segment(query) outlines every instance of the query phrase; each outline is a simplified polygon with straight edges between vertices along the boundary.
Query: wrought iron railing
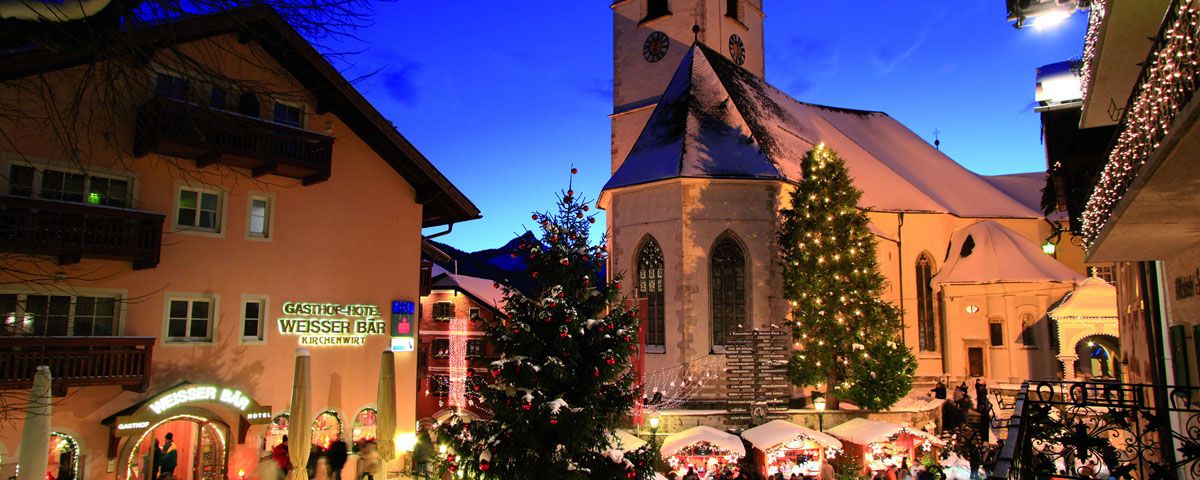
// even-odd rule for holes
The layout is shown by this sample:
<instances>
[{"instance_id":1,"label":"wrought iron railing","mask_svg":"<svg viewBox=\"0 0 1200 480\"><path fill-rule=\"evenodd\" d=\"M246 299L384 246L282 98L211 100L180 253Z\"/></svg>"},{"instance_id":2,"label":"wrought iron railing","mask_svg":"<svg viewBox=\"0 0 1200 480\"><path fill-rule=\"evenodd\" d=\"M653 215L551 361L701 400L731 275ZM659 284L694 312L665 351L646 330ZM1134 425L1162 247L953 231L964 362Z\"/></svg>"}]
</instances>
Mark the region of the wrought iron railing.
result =
<instances>
[{"instance_id":1,"label":"wrought iron railing","mask_svg":"<svg viewBox=\"0 0 1200 480\"><path fill-rule=\"evenodd\" d=\"M1195 0L1173 0L1167 12L1158 35L1125 107L1115 143L1083 213L1083 234L1089 247L1096 241L1101 231L1108 222L1117 205L1146 163L1169 133L1176 118L1192 100L1200 78L1200 7Z\"/></svg>"},{"instance_id":2,"label":"wrought iron railing","mask_svg":"<svg viewBox=\"0 0 1200 480\"><path fill-rule=\"evenodd\" d=\"M13 389L30 388L36 368L41 365L49 365L53 384L57 389L86 386L118 385L130 390L145 391L149 384L153 349L156 337L41 337L5 336L0 338L0 389Z\"/></svg>"},{"instance_id":3,"label":"wrought iron railing","mask_svg":"<svg viewBox=\"0 0 1200 480\"><path fill-rule=\"evenodd\" d=\"M27 254L57 256L62 263L73 263L82 258L100 258L132 261L135 269L154 268L160 260L164 215L153 212L19 196L0 195L0 250Z\"/></svg>"},{"instance_id":4,"label":"wrought iron railing","mask_svg":"<svg viewBox=\"0 0 1200 480\"><path fill-rule=\"evenodd\" d=\"M1108 382L1079 382L1043 381L1023 384L1008 425L1008 436L997 457L990 479L1042 479L1143 478L1158 479L1197 478L1200 473L1200 388Z\"/></svg>"}]
</instances>

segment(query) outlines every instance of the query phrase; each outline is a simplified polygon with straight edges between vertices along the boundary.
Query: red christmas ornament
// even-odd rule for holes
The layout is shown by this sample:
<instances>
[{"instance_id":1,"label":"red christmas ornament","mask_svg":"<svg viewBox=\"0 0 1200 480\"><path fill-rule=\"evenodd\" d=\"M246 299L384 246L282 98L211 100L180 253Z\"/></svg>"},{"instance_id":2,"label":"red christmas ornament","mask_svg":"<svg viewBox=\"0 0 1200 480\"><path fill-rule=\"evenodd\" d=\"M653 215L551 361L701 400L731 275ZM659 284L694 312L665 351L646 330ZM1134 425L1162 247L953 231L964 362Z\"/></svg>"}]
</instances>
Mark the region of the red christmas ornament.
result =
<instances>
[{"instance_id":1,"label":"red christmas ornament","mask_svg":"<svg viewBox=\"0 0 1200 480\"><path fill-rule=\"evenodd\" d=\"M610 357L606 359L606 363L609 365L615 365L615 359L611 357Z\"/></svg>"},{"instance_id":2,"label":"red christmas ornament","mask_svg":"<svg viewBox=\"0 0 1200 480\"><path fill-rule=\"evenodd\" d=\"M578 174L578 169L576 168L571 168L571 175Z\"/></svg>"},{"instance_id":3,"label":"red christmas ornament","mask_svg":"<svg viewBox=\"0 0 1200 480\"><path fill-rule=\"evenodd\" d=\"M447 457L447 461L452 463L455 462L456 458L457 457L453 454L448 454Z\"/></svg>"},{"instance_id":4,"label":"red christmas ornament","mask_svg":"<svg viewBox=\"0 0 1200 480\"><path fill-rule=\"evenodd\" d=\"M564 259L561 260L561 264L564 266L569 266L569 259L564 258Z\"/></svg>"},{"instance_id":5,"label":"red christmas ornament","mask_svg":"<svg viewBox=\"0 0 1200 480\"><path fill-rule=\"evenodd\" d=\"M448 466L448 470L451 472L455 472L457 468L456 465L451 464L451 465Z\"/></svg>"},{"instance_id":6,"label":"red christmas ornament","mask_svg":"<svg viewBox=\"0 0 1200 480\"><path fill-rule=\"evenodd\" d=\"M480 470L485 472L490 470L490 462L486 460L481 460L479 466Z\"/></svg>"},{"instance_id":7,"label":"red christmas ornament","mask_svg":"<svg viewBox=\"0 0 1200 480\"><path fill-rule=\"evenodd\" d=\"M500 288L500 284L498 282L494 282L493 284L493 288L495 289L499 289ZM515 253L514 256L515 258Z\"/></svg>"},{"instance_id":8,"label":"red christmas ornament","mask_svg":"<svg viewBox=\"0 0 1200 480\"><path fill-rule=\"evenodd\" d=\"M632 470L629 470L626 475L626 478L631 479L637 478L636 477L636 471Z\"/></svg>"},{"instance_id":9,"label":"red christmas ornament","mask_svg":"<svg viewBox=\"0 0 1200 480\"><path fill-rule=\"evenodd\" d=\"M593 376L596 378L598 378L600 377L600 373L598 369L599 368L594 368L593 372Z\"/></svg>"},{"instance_id":10,"label":"red christmas ornament","mask_svg":"<svg viewBox=\"0 0 1200 480\"><path fill-rule=\"evenodd\" d=\"M501 372L499 368L494 368L490 370L493 377L499 376Z\"/></svg>"},{"instance_id":11,"label":"red christmas ornament","mask_svg":"<svg viewBox=\"0 0 1200 480\"><path fill-rule=\"evenodd\" d=\"M552 425L556 425L558 422L557 418L553 417L550 418L549 423Z\"/></svg>"},{"instance_id":12,"label":"red christmas ornament","mask_svg":"<svg viewBox=\"0 0 1200 480\"><path fill-rule=\"evenodd\" d=\"M567 196L570 197L572 197L574 194L573 190L570 190L570 188L567 192Z\"/></svg>"},{"instance_id":13,"label":"red christmas ornament","mask_svg":"<svg viewBox=\"0 0 1200 480\"><path fill-rule=\"evenodd\" d=\"M584 205L582 208L584 212L589 211L589 206L587 205Z\"/></svg>"},{"instance_id":14,"label":"red christmas ornament","mask_svg":"<svg viewBox=\"0 0 1200 480\"><path fill-rule=\"evenodd\" d=\"M477 385L473 385L473 389L476 391L480 391L480 386L476 384Z\"/></svg>"},{"instance_id":15,"label":"red christmas ornament","mask_svg":"<svg viewBox=\"0 0 1200 480\"><path fill-rule=\"evenodd\" d=\"M534 271L530 273L533 278L537 278L538 277L538 273L537 271Z\"/></svg>"},{"instance_id":16,"label":"red christmas ornament","mask_svg":"<svg viewBox=\"0 0 1200 480\"><path fill-rule=\"evenodd\" d=\"M522 409L527 411L532 409L532 405L528 403L524 403L523 405L522 403Z\"/></svg>"},{"instance_id":17,"label":"red christmas ornament","mask_svg":"<svg viewBox=\"0 0 1200 480\"><path fill-rule=\"evenodd\" d=\"M595 221L596 221L594 217L591 217L588 219L589 223L593 223L594 225Z\"/></svg>"},{"instance_id":18,"label":"red christmas ornament","mask_svg":"<svg viewBox=\"0 0 1200 480\"><path fill-rule=\"evenodd\" d=\"M535 221L539 219L539 216L537 214L533 214L531 217L533 221L534 220Z\"/></svg>"},{"instance_id":19,"label":"red christmas ornament","mask_svg":"<svg viewBox=\"0 0 1200 480\"><path fill-rule=\"evenodd\" d=\"M561 338L565 338L569 337L569 332L564 329L560 332L560 336Z\"/></svg>"}]
</instances>

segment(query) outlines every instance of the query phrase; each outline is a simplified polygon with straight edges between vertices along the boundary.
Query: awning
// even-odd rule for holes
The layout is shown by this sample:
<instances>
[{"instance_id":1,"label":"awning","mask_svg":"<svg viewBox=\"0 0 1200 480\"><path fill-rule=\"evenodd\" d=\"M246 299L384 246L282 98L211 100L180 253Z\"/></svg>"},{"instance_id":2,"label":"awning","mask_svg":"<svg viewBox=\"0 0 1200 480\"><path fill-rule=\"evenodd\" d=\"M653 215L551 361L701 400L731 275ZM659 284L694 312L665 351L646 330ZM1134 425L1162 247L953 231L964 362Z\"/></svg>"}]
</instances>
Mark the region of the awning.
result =
<instances>
[{"instance_id":1,"label":"awning","mask_svg":"<svg viewBox=\"0 0 1200 480\"><path fill-rule=\"evenodd\" d=\"M701 442L705 442L743 457L746 453L740 437L731 434L708 426L697 426L670 435L663 442L659 452L665 457L669 457L686 448Z\"/></svg>"},{"instance_id":2,"label":"awning","mask_svg":"<svg viewBox=\"0 0 1200 480\"><path fill-rule=\"evenodd\" d=\"M836 438L827 434L794 424L784 420L773 420L762 425L748 429L741 433L741 437L747 440L754 447L766 451L800 438L809 439L826 448L842 449L842 443Z\"/></svg>"},{"instance_id":3,"label":"awning","mask_svg":"<svg viewBox=\"0 0 1200 480\"><path fill-rule=\"evenodd\" d=\"M827 433L844 441L864 445L888 441L899 434L906 433L920 438L936 445L944 445L943 441L935 436L921 430L888 422L861 418L856 418L835 427L828 429Z\"/></svg>"}]
</instances>

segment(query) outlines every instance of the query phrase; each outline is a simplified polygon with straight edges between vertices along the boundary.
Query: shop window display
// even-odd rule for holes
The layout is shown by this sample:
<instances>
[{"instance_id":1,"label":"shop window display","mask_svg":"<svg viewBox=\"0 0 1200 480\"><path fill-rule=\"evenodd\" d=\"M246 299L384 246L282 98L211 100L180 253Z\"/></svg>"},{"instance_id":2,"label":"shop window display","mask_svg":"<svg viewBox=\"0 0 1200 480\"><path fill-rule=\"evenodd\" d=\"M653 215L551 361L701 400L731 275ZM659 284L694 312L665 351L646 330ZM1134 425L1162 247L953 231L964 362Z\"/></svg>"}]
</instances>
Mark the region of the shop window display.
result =
<instances>
[{"instance_id":1,"label":"shop window display","mask_svg":"<svg viewBox=\"0 0 1200 480\"><path fill-rule=\"evenodd\" d=\"M267 427L267 433L264 442L263 451L269 453L273 448L281 443L283 436L287 435L290 418L289 414L286 413L275 416L271 423Z\"/></svg>"},{"instance_id":2,"label":"shop window display","mask_svg":"<svg viewBox=\"0 0 1200 480\"><path fill-rule=\"evenodd\" d=\"M376 440L377 411L373 408L365 408L355 416L352 434L352 439L355 452L365 444Z\"/></svg>"},{"instance_id":3,"label":"shop window display","mask_svg":"<svg viewBox=\"0 0 1200 480\"><path fill-rule=\"evenodd\" d=\"M340 416L337 412L331 410L327 410L318 414L314 420L313 427L312 441L314 445L322 449L328 449L332 442L340 437L343 430L343 422Z\"/></svg>"},{"instance_id":4,"label":"shop window display","mask_svg":"<svg viewBox=\"0 0 1200 480\"><path fill-rule=\"evenodd\" d=\"M47 480L73 480L77 478L79 459L79 447L75 439L69 435L59 432L51 432L48 450Z\"/></svg>"}]
</instances>

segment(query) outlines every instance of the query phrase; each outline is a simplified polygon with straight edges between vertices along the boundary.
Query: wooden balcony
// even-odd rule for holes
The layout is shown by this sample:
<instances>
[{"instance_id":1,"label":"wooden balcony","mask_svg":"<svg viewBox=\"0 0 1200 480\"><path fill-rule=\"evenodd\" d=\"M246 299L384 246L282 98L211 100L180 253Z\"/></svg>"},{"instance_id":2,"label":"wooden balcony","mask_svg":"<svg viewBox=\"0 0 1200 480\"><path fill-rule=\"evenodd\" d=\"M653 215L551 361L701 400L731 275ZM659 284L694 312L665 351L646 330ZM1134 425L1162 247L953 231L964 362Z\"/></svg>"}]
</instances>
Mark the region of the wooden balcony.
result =
<instances>
[{"instance_id":1,"label":"wooden balcony","mask_svg":"<svg viewBox=\"0 0 1200 480\"><path fill-rule=\"evenodd\" d=\"M0 390L31 388L36 366L49 365L56 395L65 394L67 388L90 386L121 386L127 390L143 392L149 387L153 347L156 337L32 337L15 336L0 338Z\"/></svg>"},{"instance_id":2,"label":"wooden balcony","mask_svg":"<svg viewBox=\"0 0 1200 480\"><path fill-rule=\"evenodd\" d=\"M180 100L157 96L139 108L136 128L135 155L139 156L154 153L195 160L199 168L218 163L251 170L254 177L270 174L300 179L305 186L321 182L330 178L334 138L323 134Z\"/></svg>"},{"instance_id":3,"label":"wooden balcony","mask_svg":"<svg viewBox=\"0 0 1200 480\"><path fill-rule=\"evenodd\" d=\"M154 268L159 263L164 215L145 211L18 196L0 195L0 250L35 255L55 256L63 264L75 263L84 258L94 258L131 261L134 269Z\"/></svg>"}]
</instances>

